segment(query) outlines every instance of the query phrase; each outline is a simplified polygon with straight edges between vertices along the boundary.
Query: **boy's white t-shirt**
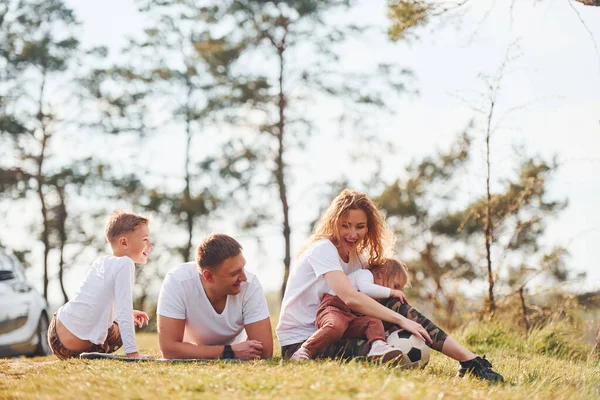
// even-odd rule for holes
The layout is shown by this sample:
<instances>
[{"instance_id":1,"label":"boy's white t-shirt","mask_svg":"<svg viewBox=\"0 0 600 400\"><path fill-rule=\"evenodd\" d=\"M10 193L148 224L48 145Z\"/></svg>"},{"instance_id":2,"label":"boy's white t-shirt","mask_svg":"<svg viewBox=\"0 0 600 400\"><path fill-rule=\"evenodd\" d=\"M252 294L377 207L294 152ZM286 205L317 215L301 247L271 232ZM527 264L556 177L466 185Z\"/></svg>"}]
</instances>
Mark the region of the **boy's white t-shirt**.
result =
<instances>
[{"instance_id":1,"label":"boy's white t-shirt","mask_svg":"<svg viewBox=\"0 0 600 400\"><path fill-rule=\"evenodd\" d=\"M316 330L315 322L317 310L324 294L331 290L324 279L323 274L333 271L342 271L347 275L366 266L366 261L352 256L347 264L341 259L335 246L329 239L322 239L314 243L301 254L290 274L282 304L280 319L276 329L279 342L281 346L285 346L302 342L309 338Z\"/></svg>"},{"instance_id":2,"label":"boy's white t-shirt","mask_svg":"<svg viewBox=\"0 0 600 400\"><path fill-rule=\"evenodd\" d=\"M78 294L58 310L57 317L68 330L81 340L88 340L97 345L103 344L107 338L108 330L114 322L118 323L125 354L137 352L133 314L133 290L135 274L135 265L133 260L128 257L104 256L97 259L90 268Z\"/></svg>"},{"instance_id":3,"label":"boy's white t-shirt","mask_svg":"<svg viewBox=\"0 0 600 400\"><path fill-rule=\"evenodd\" d=\"M157 314L170 318L186 320L184 337L184 341L204 345L215 345L234 344L244 341L247 337L244 327L249 324L263 320L269 317L269 313L262 287L257 277L253 274L245 271L247 281L241 283L241 290L239 294L228 296L224 310L220 315L215 311L207 296L200 280L200 274L195 262L189 262L180 265L168 273L163 282L158 299Z\"/></svg>"}]
</instances>

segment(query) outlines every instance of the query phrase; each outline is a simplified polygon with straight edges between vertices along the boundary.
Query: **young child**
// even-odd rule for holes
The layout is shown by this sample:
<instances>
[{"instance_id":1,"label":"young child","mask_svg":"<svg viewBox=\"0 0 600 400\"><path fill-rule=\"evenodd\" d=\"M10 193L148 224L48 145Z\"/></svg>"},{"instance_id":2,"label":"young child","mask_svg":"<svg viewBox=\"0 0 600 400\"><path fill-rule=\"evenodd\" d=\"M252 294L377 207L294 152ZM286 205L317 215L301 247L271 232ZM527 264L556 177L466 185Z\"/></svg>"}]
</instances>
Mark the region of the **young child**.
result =
<instances>
[{"instance_id":1,"label":"young child","mask_svg":"<svg viewBox=\"0 0 600 400\"><path fill-rule=\"evenodd\" d=\"M128 358L149 358L138 353L135 336L134 324L140 327L148 323L149 316L144 312L133 310L132 297L134 282L135 263L146 264L148 255L152 248L148 219L138 215L117 210L112 213L105 229L106 238L112 249L113 254L98 258L91 266L77 296L61 307L51 320L48 332L48 341L53 352L60 360L78 356L84 352L113 353L123 345Z\"/></svg>"},{"instance_id":2,"label":"young child","mask_svg":"<svg viewBox=\"0 0 600 400\"><path fill-rule=\"evenodd\" d=\"M401 355L401 351L387 344L383 324L381 320L371 317L354 314L350 309L334 292L330 291L324 295L316 314L316 323L317 331L303 343L301 347L290 358L297 361L306 360L318 354L331 344L343 338L366 338L371 346L368 356L372 359L378 359L382 362L387 362L395 359ZM408 275L405 265L393 259L387 259L382 266L371 266L367 269L358 270L348 275L351 284L358 290L375 299L394 297L398 298L403 303L407 302L405 294L401 290L408 282Z\"/></svg>"}]
</instances>

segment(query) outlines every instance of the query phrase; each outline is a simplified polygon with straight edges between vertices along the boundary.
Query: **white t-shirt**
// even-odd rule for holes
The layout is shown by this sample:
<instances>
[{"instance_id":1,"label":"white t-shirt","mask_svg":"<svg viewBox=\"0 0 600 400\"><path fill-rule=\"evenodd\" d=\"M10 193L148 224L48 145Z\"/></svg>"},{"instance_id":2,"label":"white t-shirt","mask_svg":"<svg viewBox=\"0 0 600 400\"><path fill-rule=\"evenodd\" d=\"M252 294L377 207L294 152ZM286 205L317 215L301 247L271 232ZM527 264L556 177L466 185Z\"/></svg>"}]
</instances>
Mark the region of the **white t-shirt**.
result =
<instances>
[{"instance_id":1,"label":"white t-shirt","mask_svg":"<svg viewBox=\"0 0 600 400\"><path fill-rule=\"evenodd\" d=\"M367 269L363 269L352 272L348 275L348 279L354 288L370 297L377 299L385 298L389 298L391 294L391 290L390 288L375 284L372 272ZM334 291L330 289L329 294L336 295Z\"/></svg>"},{"instance_id":2,"label":"white t-shirt","mask_svg":"<svg viewBox=\"0 0 600 400\"><path fill-rule=\"evenodd\" d=\"M316 330L315 323L316 313L323 295L331 290L324 279L323 274L333 271L342 271L347 275L366 266L366 261L352 256L347 264L341 259L335 246L328 238L316 242L303 252L295 264L290 275L282 304L280 319L276 331L280 345L285 346L306 341Z\"/></svg>"},{"instance_id":3,"label":"white t-shirt","mask_svg":"<svg viewBox=\"0 0 600 400\"><path fill-rule=\"evenodd\" d=\"M170 318L186 320L184 337L184 341L204 345L215 345L234 344L246 340L247 336L244 329L245 325L260 321L269 317L269 312L261 284L254 274L244 271L248 281L241 283L241 292L237 295L228 295L223 313L218 314L214 309L208 298L200 280L200 274L195 262L189 262L180 265L168 273L163 282L158 299L157 314Z\"/></svg>"},{"instance_id":4,"label":"white t-shirt","mask_svg":"<svg viewBox=\"0 0 600 400\"><path fill-rule=\"evenodd\" d=\"M78 294L58 310L57 317L68 330L80 339L87 340L99 345L104 343L107 337L108 330L114 322L118 323L125 354L137 352L133 314L133 301L132 296L135 273L135 265L132 259L128 257L104 256L96 260L90 268Z\"/></svg>"}]
</instances>

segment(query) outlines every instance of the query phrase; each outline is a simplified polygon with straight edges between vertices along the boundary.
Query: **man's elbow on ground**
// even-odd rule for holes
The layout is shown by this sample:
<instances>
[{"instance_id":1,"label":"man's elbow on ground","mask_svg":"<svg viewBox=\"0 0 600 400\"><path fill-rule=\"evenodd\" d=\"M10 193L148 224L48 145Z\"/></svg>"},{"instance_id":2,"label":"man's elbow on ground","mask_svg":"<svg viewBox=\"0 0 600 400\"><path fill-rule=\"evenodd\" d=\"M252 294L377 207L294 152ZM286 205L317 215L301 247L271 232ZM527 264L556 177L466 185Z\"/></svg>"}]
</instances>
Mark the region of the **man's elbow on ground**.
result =
<instances>
[{"instance_id":1,"label":"man's elbow on ground","mask_svg":"<svg viewBox=\"0 0 600 400\"><path fill-rule=\"evenodd\" d=\"M159 340L159 347L163 358L169 359L178 358L178 356L174 345L174 341L173 343L162 341Z\"/></svg>"}]
</instances>

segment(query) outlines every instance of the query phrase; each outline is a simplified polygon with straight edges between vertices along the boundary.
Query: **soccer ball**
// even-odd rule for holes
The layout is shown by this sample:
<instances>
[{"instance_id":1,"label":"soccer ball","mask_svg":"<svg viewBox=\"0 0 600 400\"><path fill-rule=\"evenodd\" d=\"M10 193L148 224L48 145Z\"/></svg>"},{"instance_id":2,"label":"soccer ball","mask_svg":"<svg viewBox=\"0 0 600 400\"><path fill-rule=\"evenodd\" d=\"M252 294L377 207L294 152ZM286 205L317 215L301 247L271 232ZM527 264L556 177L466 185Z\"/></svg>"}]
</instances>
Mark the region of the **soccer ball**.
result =
<instances>
[{"instance_id":1,"label":"soccer ball","mask_svg":"<svg viewBox=\"0 0 600 400\"><path fill-rule=\"evenodd\" d=\"M423 368L428 364L430 357L430 349L423 340L405 330L398 330L391 333L387 338L387 343L395 348L401 350L403 354L400 359L399 366L404 369L419 368Z\"/></svg>"}]
</instances>

